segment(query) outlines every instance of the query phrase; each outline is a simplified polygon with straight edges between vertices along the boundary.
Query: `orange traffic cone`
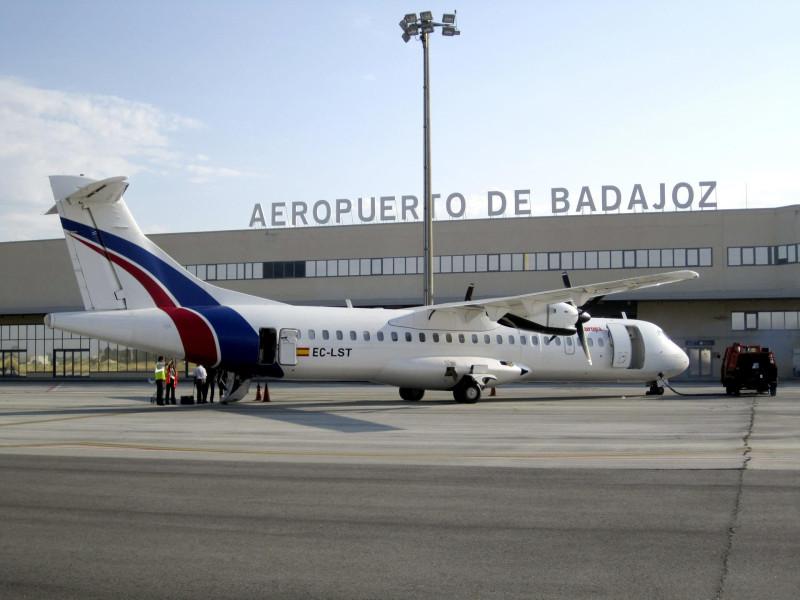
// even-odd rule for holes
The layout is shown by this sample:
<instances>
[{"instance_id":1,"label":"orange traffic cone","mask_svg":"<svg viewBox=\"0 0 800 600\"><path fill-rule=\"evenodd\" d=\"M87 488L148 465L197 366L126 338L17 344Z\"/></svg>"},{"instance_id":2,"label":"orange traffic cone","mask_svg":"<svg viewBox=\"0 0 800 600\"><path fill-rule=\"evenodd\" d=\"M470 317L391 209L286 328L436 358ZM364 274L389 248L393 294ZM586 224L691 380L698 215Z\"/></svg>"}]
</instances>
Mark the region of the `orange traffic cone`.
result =
<instances>
[{"instance_id":1,"label":"orange traffic cone","mask_svg":"<svg viewBox=\"0 0 800 600\"><path fill-rule=\"evenodd\" d=\"M262 384L258 383L257 388L257 392L256 396L255 401L258 402L262 401L262 390L261 385Z\"/></svg>"},{"instance_id":2,"label":"orange traffic cone","mask_svg":"<svg viewBox=\"0 0 800 600\"><path fill-rule=\"evenodd\" d=\"M265 381L264 388L263 402L270 402L270 397L269 392L268 385Z\"/></svg>"},{"instance_id":3,"label":"orange traffic cone","mask_svg":"<svg viewBox=\"0 0 800 600\"><path fill-rule=\"evenodd\" d=\"M492 386L494 387L491 387L490 396L491 397L497 396L496 387Z\"/></svg>"}]
</instances>

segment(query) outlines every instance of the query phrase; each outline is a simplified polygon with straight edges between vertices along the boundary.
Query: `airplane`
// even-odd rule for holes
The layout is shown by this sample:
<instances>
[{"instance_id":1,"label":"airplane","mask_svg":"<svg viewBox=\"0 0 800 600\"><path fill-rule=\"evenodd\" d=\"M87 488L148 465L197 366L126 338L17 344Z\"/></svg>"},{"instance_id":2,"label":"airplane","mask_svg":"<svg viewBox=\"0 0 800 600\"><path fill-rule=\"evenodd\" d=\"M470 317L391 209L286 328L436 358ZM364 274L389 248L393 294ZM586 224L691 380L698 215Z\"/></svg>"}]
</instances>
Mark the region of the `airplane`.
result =
<instances>
[{"instance_id":1,"label":"airplane","mask_svg":"<svg viewBox=\"0 0 800 600\"><path fill-rule=\"evenodd\" d=\"M573 287L563 272L564 288L513 296L473 300L471 288L464 301L397 309L339 307L296 306L221 288L195 277L141 233L122 196L129 185L124 175L101 180L62 175L49 177L56 204L47 214L59 214L85 311L50 313L44 318L47 326L224 370L227 390L221 400L226 404L246 397L252 377L310 381L368 381L397 386L402 400L421 401L426 390L450 390L458 403L476 403L485 389L504 384L530 382L640 382L650 386L648 394L663 394L660 382L687 369L689 357L654 323L628 318L592 318L587 310L605 295L698 278L697 272L683 270Z\"/></svg>"}]
</instances>

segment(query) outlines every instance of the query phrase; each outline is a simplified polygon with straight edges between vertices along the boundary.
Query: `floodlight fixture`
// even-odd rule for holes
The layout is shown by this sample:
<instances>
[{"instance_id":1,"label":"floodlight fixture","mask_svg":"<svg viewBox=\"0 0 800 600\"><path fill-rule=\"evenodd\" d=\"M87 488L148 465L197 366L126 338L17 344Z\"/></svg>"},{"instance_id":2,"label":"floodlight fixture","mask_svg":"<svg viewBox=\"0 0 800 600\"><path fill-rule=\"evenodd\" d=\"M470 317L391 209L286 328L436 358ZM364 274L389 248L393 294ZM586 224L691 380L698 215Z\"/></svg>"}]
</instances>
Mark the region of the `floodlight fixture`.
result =
<instances>
[{"instance_id":1,"label":"floodlight fixture","mask_svg":"<svg viewBox=\"0 0 800 600\"><path fill-rule=\"evenodd\" d=\"M428 305L434 305L433 294L433 198L431 190L430 113L428 45L429 45L429 34L433 33L436 27L441 27L443 36L451 37L461 34L456 25L456 13L443 15L442 23L434 22L432 11L422 11L418 20L416 13L406 14L400 24L403 31L402 37L405 42L421 34L420 38L423 48L423 59L424 67L423 80L424 114L423 121L424 143L423 177L424 191L423 207L424 219L423 253L424 279L423 304Z\"/></svg>"}]
</instances>

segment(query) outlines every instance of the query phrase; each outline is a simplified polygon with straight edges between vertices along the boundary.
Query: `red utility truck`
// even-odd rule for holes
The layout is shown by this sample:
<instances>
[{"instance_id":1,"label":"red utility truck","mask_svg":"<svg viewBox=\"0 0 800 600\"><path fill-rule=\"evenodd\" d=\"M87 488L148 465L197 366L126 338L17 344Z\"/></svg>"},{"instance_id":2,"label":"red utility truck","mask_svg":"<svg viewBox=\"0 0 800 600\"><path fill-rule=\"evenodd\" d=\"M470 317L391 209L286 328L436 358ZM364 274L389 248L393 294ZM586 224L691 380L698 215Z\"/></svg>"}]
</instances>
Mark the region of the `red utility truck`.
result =
<instances>
[{"instance_id":1,"label":"red utility truck","mask_svg":"<svg viewBox=\"0 0 800 600\"><path fill-rule=\"evenodd\" d=\"M777 384L777 368L774 355L768 348L757 345L746 345L735 343L726 349L722 360L721 371L721 382L729 395L739 396L741 390L754 390L759 393L769 392L771 396L776 396Z\"/></svg>"}]
</instances>

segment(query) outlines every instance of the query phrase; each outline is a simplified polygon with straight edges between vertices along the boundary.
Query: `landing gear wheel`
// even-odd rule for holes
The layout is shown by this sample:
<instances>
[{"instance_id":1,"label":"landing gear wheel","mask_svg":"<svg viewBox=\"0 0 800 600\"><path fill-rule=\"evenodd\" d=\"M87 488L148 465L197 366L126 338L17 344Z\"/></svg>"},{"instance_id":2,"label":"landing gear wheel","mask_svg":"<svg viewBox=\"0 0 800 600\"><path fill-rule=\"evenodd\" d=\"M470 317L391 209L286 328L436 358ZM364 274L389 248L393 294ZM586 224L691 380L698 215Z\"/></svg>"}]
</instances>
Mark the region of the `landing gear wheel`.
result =
<instances>
[{"instance_id":1,"label":"landing gear wheel","mask_svg":"<svg viewBox=\"0 0 800 600\"><path fill-rule=\"evenodd\" d=\"M657 382L651 382L650 389L646 393L646 395L664 395L664 387L659 386Z\"/></svg>"},{"instance_id":2,"label":"landing gear wheel","mask_svg":"<svg viewBox=\"0 0 800 600\"><path fill-rule=\"evenodd\" d=\"M474 382L468 382L470 383L465 383L459 386L455 389L453 391L454 398L457 403L473 404L479 402L481 395L481 388Z\"/></svg>"},{"instance_id":3,"label":"landing gear wheel","mask_svg":"<svg viewBox=\"0 0 800 600\"><path fill-rule=\"evenodd\" d=\"M423 398L425 391L421 389L407 388L399 388L399 392L400 396L403 400L410 401L419 401Z\"/></svg>"}]
</instances>

